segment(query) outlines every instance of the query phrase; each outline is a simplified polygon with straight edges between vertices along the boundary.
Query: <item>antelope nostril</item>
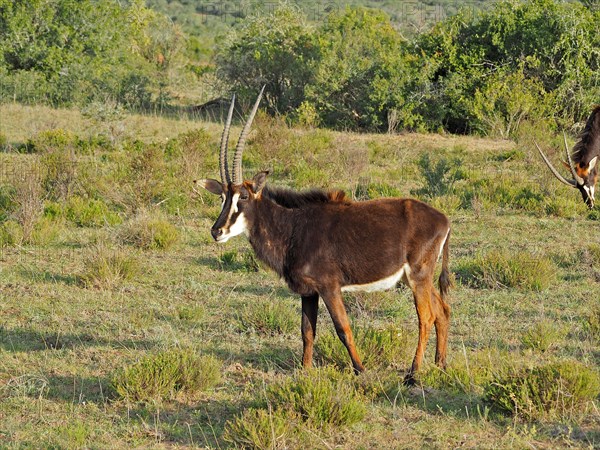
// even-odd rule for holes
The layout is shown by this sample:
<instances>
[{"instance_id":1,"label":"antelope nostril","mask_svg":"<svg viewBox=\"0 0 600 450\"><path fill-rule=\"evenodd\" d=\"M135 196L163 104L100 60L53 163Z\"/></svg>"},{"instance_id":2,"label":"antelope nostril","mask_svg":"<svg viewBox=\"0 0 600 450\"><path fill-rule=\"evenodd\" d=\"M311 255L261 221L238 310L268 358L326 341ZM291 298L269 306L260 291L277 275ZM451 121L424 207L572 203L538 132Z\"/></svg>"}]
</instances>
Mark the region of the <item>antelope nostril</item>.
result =
<instances>
[{"instance_id":1,"label":"antelope nostril","mask_svg":"<svg viewBox=\"0 0 600 450\"><path fill-rule=\"evenodd\" d=\"M223 234L223 233L222 229L218 228L218 229L213 228L212 230L211 228L211 233L212 237L216 240L217 238Z\"/></svg>"}]
</instances>

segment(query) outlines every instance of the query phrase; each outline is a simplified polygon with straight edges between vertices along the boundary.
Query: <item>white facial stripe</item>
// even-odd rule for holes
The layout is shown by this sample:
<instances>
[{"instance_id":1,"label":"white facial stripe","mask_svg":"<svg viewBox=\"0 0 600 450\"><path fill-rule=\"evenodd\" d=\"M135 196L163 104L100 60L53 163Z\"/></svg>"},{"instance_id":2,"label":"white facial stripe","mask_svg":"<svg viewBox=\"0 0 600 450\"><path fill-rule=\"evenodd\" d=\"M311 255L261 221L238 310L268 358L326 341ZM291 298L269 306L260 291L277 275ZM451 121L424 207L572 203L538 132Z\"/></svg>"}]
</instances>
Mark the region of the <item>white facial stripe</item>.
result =
<instances>
[{"instance_id":1,"label":"white facial stripe","mask_svg":"<svg viewBox=\"0 0 600 450\"><path fill-rule=\"evenodd\" d=\"M238 235L243 233L247 231L247 221L242 212L236 218L233 224L230 223L233 215L238 212L238 208L239 194L233 194L232 201L227 220L225 227L223 227L223 234L218 238L218 242L221 243L227 242L230 238Z\"/></svg>"},{"instance_id":2,"label":"white facial stripe","mask_svg":"<svg viewBox=\"0 0 600 450\"><path fill-rule=\"evenodd\" d=\"M358 285L350 285L342 287L341 290L344 292L359 292L357 291L371 292L389 289L394 288L397 284L406 274L410 272L410 268L408 264L404 264L400 270L390 276L370 283Z\"/></svg>"}]
</instances>

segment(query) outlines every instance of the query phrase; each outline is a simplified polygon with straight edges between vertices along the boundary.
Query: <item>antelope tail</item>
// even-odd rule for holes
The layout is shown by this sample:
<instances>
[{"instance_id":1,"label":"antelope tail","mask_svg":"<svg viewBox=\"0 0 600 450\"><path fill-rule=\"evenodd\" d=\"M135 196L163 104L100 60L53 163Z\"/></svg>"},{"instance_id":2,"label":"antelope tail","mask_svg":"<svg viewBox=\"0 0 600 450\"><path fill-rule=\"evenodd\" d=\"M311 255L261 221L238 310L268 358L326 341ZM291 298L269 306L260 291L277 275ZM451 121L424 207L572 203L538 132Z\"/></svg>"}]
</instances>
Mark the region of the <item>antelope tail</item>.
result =
<instances>
[{"instance_id":1,"label":"antelope tail","mask_svg":"<svg viewBox=\"0 0 600 450\"><path fill-rule=\"evenodd\" d=\"M449 246L450 232L449 230L445 241L443 246L442 259L442 270L438 282L440 293L443 301L447 298L449 289L452 285L452 283L448 266L449 262Z\"/></svg>"}]
</instances>

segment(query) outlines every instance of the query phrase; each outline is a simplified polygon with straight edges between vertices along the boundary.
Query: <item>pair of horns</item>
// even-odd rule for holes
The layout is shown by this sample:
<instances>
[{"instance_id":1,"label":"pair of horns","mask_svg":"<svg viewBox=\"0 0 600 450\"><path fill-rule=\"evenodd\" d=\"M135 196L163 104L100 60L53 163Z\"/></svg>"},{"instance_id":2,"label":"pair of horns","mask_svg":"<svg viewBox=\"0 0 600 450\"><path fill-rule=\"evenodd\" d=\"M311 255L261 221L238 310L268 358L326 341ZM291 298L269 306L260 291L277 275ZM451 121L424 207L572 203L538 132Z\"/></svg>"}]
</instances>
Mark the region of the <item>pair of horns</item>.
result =
<instances>
[{"instance_id":1,"label":"pair of horns","mask_svg":"<svg viewBox=\"0 0 600 450\"><path fill-rule=\"evenodd\" d=\"M571 157L566 138L566 135L563 131L563 137L566 154L570 169L571 173L574 178L570 180L565 179L553 166L535 141L534 142L538 150L544 161L555 176L558 180L567 185L572 187L576 187L584 185L584 180L577 173L574 167Z\"/></svg>"},{"instance_id":2,"label":"pair of horns","mask_svg":"<svg viewBox=\"0 0 600 450\"><path fill-rule=\"evenodd\" d=\"M228 167L227 159L229 135L233 113L235 102L235 94L233 95L226 122L221 138L220 153L220 168L221 180L224 184L228 184L232 182L236 185L243 183L242 168L242 155L245 145L246 140L263 94L265 86L263 86L247 120L243 128L237 143L234 155L233 164L233 180L231 180Z\"/></svg>"}]
</instances>

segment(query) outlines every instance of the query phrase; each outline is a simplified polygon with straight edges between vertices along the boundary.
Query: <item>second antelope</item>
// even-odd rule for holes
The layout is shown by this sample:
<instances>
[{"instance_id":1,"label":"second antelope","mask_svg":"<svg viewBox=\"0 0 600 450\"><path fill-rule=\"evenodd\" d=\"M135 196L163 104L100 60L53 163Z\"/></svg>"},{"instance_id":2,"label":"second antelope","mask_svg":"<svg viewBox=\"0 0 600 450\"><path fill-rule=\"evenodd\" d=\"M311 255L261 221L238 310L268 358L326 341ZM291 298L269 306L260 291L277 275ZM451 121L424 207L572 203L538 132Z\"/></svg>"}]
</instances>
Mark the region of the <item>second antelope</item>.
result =
<instances>
[{"instance_id":1,"label":"second antelope","mask_svg":"<svg viewBox=\"0 0 600 450\"><path fill-rule=\"evenodd\" d=\"M445 367L450 313L450 307L446 301L450 282L448 266L450 225L447 216L428 205L413 199L390 198L358 202L350 201L343 192L315 190L300 192L266 186L268 171L262 171L249 180L243 180L241 167L244 145L262 95L262 90L239 137L234 156L232 179L227 164L227 149L235 96L232 101L222 136L220 152L220 180L204 179L195 182L222 199L222 209L211 230L214 239L221 243L245 232L257 256L286 281L290 289L301 296L302 306L301 330L303 342L303 367L311 367L320 296L328 310L339 338L349 353L355 372L362 372L364 368L356 348L342 296L343 291L373 291L394 288L401 280L412 290L418 318L419 337L414 360L405 380L409 384L421 364L431 329L435 326L437 340L435 361L440 366ZM436 262L442 256L441 274L438 281L440 293L434 288L433 281Z\"/></svg>"},{"instance_id":2,"label":"second antelope","mask_svg":"<svg viewBox=\"0 0 600 450\"><path fill-rule=\"evenodd\" d=\"M563 183L579 190L586 205L591 209L594 207L595 197L595 188L598 177L598 169L597 165L600 154L600 106L597 106L590 115L578 141L573 148L573 156L571 156L566 140L566 136L564 135L564 144L568 163L564 162L565 166L569 169L574 179L569 180L565 179L553 166L536 143L537 148L543 159L557 179Z\"/></svg>"}]
</instances>

